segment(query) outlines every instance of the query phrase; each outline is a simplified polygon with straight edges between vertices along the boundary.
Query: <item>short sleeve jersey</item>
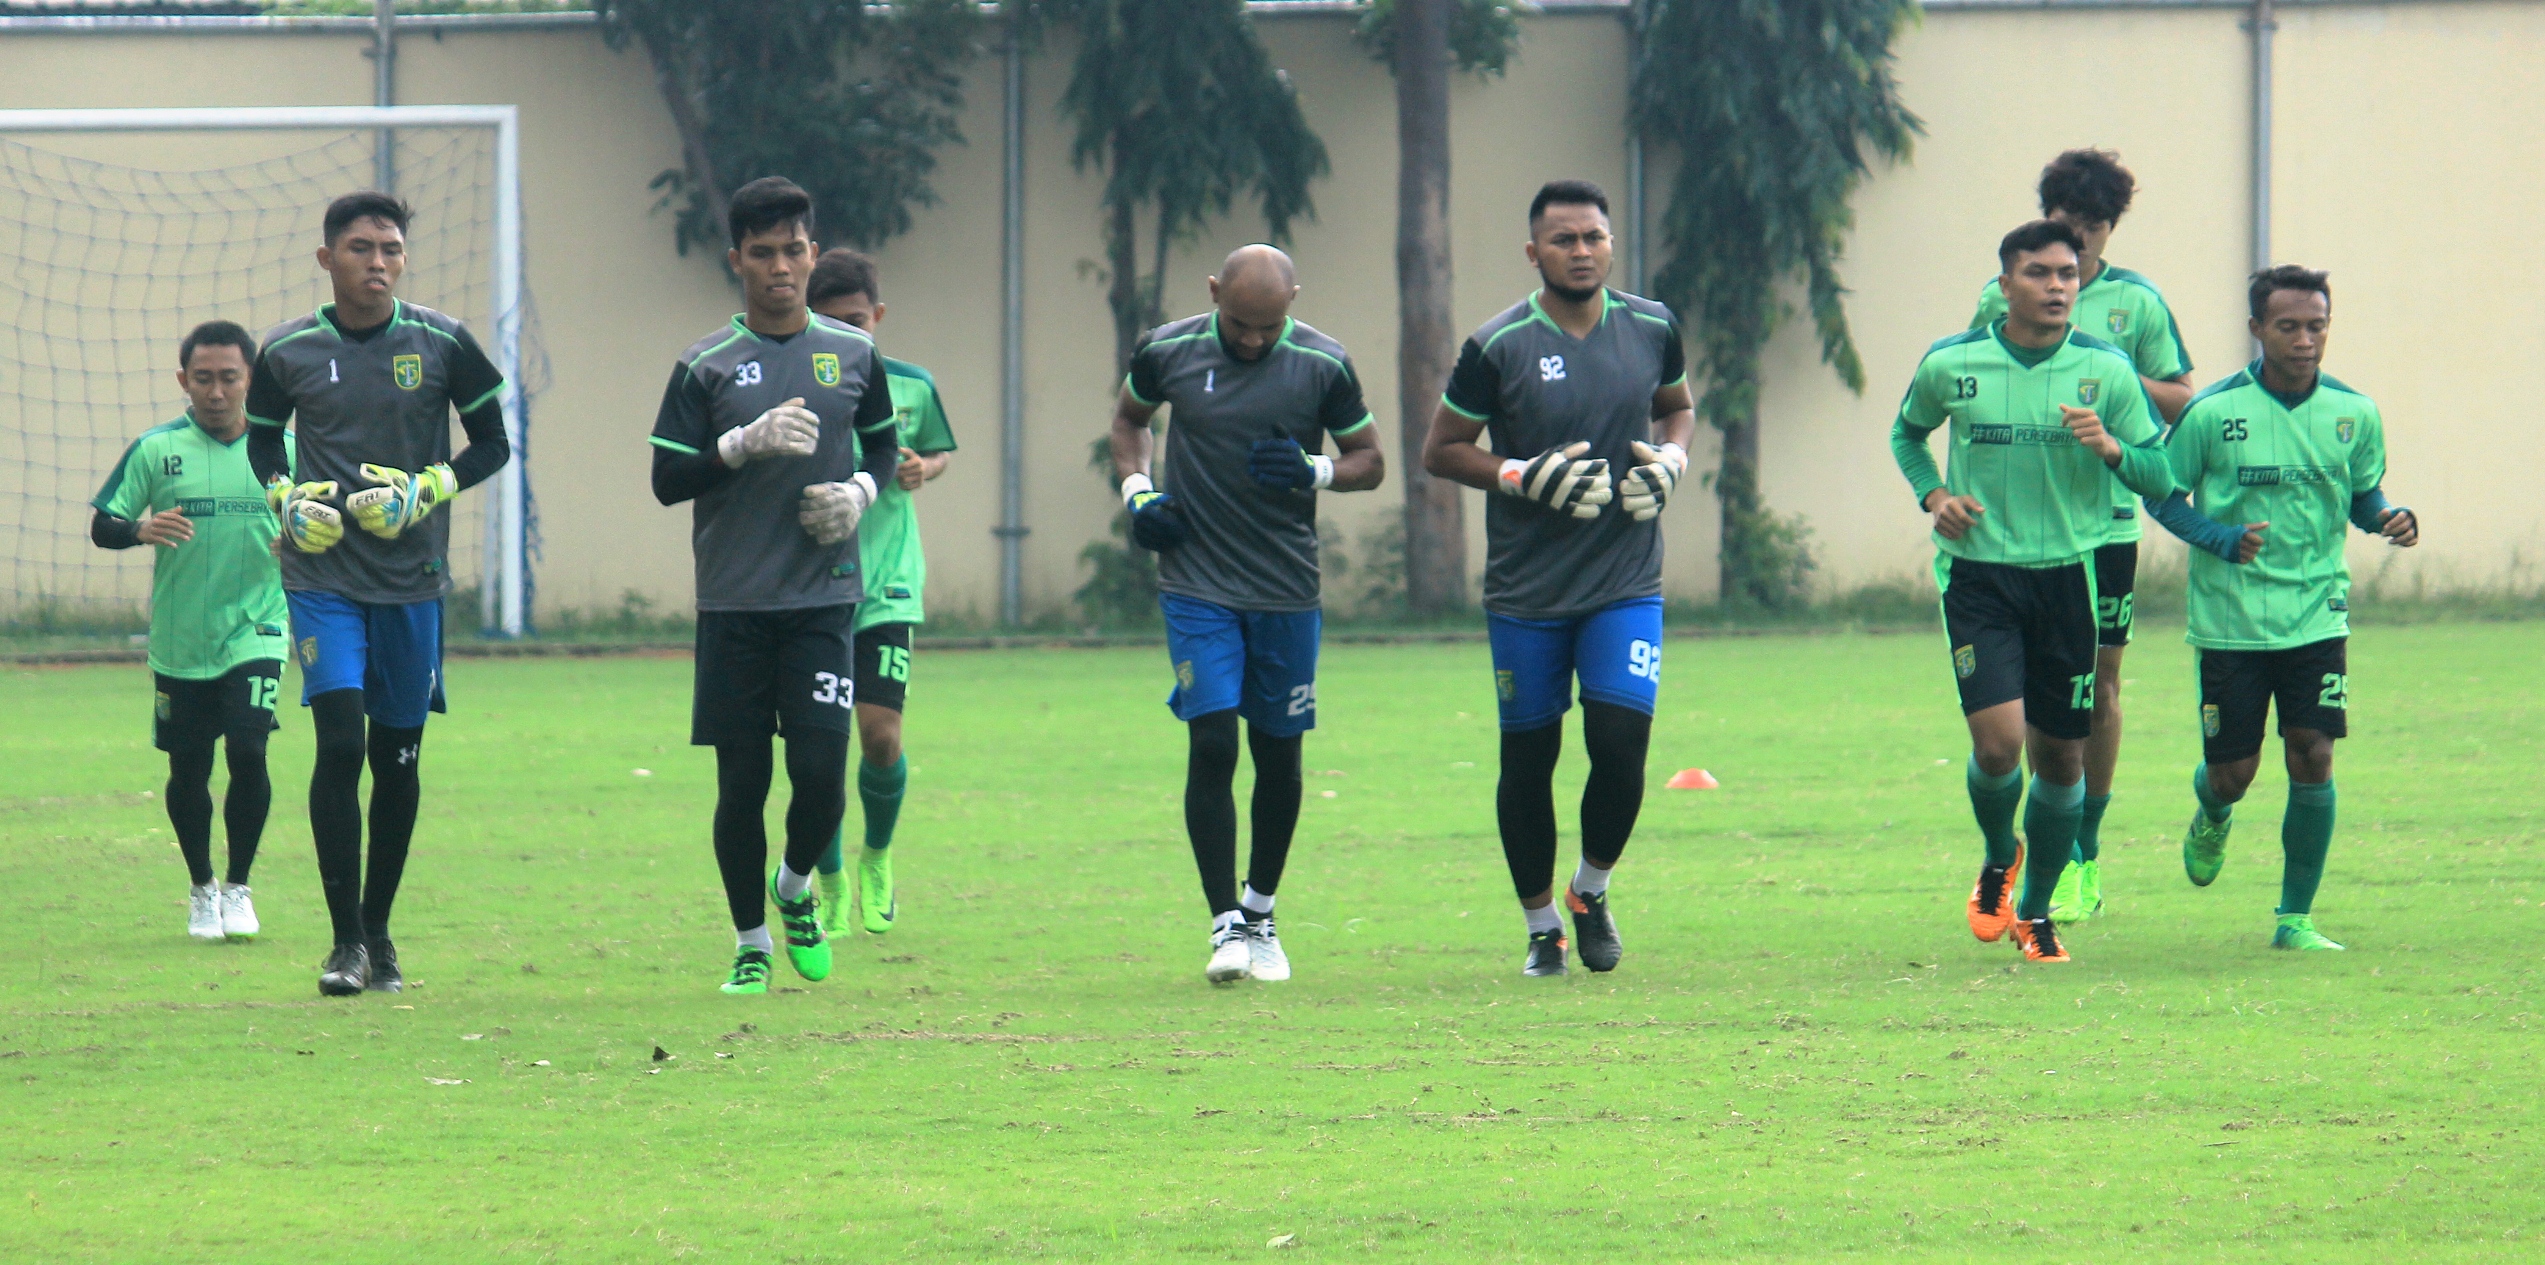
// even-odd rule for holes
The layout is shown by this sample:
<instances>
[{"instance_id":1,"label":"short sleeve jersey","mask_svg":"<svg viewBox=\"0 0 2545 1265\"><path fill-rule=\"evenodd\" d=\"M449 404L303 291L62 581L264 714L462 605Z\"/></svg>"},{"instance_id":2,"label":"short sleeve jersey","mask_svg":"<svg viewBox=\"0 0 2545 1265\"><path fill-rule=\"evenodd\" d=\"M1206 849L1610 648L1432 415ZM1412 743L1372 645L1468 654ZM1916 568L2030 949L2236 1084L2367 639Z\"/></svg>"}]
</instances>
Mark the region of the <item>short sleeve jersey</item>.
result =
<instances>
[{"instance_id":1,"label":"short sleeve jersey","mask_svg":"<svg viewBox=\"0 0 2545 1265\"><path fill-rule=\"evenodd\" d=\"M2123 481L2146 485L2135 489L2156 496L2169 492L2155 411L2126 353L2109 343L2073 329L2055 346L2039 350L2017 347L2004 338L2002 321L1986 329L1970 330L1937 341L1922 360L1902 403L1897 426L1919 445L1936 429L1949 426L1949 457L1941 487L1978 500L1984 510L1977 523L1958 540L1933 537L1941 554L1976 561L2045 568L2075 562L2109 540L2112 471L2064 425L2062 404L2096 410L2106 431L2123 445ZM1922 498L1933 486L1912 489Z\"/></svg>"},{"instance_id":2,"label":"short sleeve jersey","mask_svg":"<svg viewBox=\"0 0 2545 1265\"><path fill-rule=\"evenodd\" d=\"M1189 531L1186 542L1158 557L1160 590L1245 611L1291 612L1315 609L1321 604L1315 490L1267 487L1249 475L1253 443L1273 436L1293 439L1309 452L1323 452L1326 434L1352 434L1373 423L1343 345L1304 324L1288 320L1276 342L1256 361L1239 360L1222 343L1215 312L1167 324L1145 333L1132 356L1125 387L1136 401L1169 409L1157 485L1179 503Z\"/></svg>"},{"instance_id":3,"label":"short sleeve jersey","mask_svg":"<svg viewBox=\"0 0 2545 1265\"><path fill-rule=\"evenodd\" d=\"M505 385L500 374L459 320L433 310L395 301L390 323L358 341L340 332L333 304L271 330L257 359L247 409L251 424L292 427L298 439L294 478L301 482L335 482L338 501L373 485L358 471L366 463L414 471L449 460L451 418L495 400ZM319 554L287 553L282 564L283 583L291 590L324 591L365 603L411 603L439 598L450 586L447 559L451 515L444 511L388 541L348 525L342 542Z\"/></svg>"},{"instance_id":4,"label":"short sleeve jersey","mask_svg":"<svg viewBox=\"0 0 2545 1265\"><path fill-rule=\"evenodd\" d=\"M926 565L911 493L889 481L858 526L865 596L858 609L854 625L859 630L891 623L922 623ZM956 445L933 377L921 366L885 357L883 363L892 404L897 445L925 456L955 451Z\"/></svg>"},{"instance_id":5,"label":"short sleeve jersey","mask_svg":"<svg viewBox=\"0 0 2545 1265\"><path fill-rule=\"evenodd\" d=\"M782 339L756 334L737 315L726 328L698 340L673 369L651 438L654 445L687 454L713 453L721 435L796 397L820 420L819 441L812 457L756 459L729 473L694 500L692 533L697 609L704 611L770 611L850 604L863 600L858 538L827 546L816 543L799 521L801 494L807 485L846 481L859 469L860 442L892 443L893 410L882 358L866 333L839 321L811 313L805 330Z\"/></svg>"},{"instance_id":6,"label":"short sleeve jersey","mask_svg":"<svg viewBox=\"0 0 2545 1265\"><path fill-rule=\"evenodd\" d=\"M1584 339L1559 328L1534 295L1486 322L1463 346L1442 402L1459 415L1484 423L1495 453L1524 461L1549 449L1587 440L1589 458L1605 458L1615 478L1633 467L1632 441L1652 441L1652 400L1657 390L1686 381L1685 354L1677 318L1659 302L1608 290L1600 322ZM1636 522L1612 503L1595 519L1581 520L1516 497L1496 494L1487 500L1487 556L1482 604L1493 613L1518 618L1557 619L1589 613L1621 600L1660 593L1663 542L1659 518Z\"/></svg>"},{"instance_id":7,"label":"short sleeve jersey","mask_svg":"<svg viewBox=\"0 0 2545 1265\"><path fill-rule=\"evenodd\" d=\"M2094 280L2083 286L2073 303L2070 317L2073 327L2118 346L2148 380L2167 381L2190 374L2192 365L2175 319L2159 291L2145 276L2106 262ZM2138 496L2116 479L2110 479L2113 515L2108 542L2125 544L2142 538ZM2000 281L1994 277L1984 286L1970 329L1986 329L2008 313Z\"/></svg>"},{"instance_id":8,"label":"short sleeve jersey","mask_svg":"<svg viewBox=\"0 0 2545 1265\"><path fill-rule=\"evenodd\" d=\"M2380 411L2368 397L2326 374L2304 398L2289 400L2262 386L2258 362L2198 393L2169 435L2166 446L2175 479L2203 515L2224 523L2269 522L2261 552L2241 566L2196 548L2190 554L2187 596L2190 644L2218 650L2280 650L2347 635L2349 575L2344 554L2352 497L2378 487L2385 474L2386 450Z\"/></svg>"},{"instance_id":9,"label":"short sleeve jersey","mask_svg":"<svg viewBox=\"0 0 2545 1265\"><path fill-rule=\"evenodd\" d=\"M192 538L171 548L149 546L154 566L148 663L154 672L185 680L214 680L243 663L287 657L287 608L278 560L271 551L277 524L249 462L244 434L226 444L208 434L187 415L146 431L129 446L90 504L117 519L140 520L170 509L180 510L192 522Z\"/></svg>"}]
</instances>

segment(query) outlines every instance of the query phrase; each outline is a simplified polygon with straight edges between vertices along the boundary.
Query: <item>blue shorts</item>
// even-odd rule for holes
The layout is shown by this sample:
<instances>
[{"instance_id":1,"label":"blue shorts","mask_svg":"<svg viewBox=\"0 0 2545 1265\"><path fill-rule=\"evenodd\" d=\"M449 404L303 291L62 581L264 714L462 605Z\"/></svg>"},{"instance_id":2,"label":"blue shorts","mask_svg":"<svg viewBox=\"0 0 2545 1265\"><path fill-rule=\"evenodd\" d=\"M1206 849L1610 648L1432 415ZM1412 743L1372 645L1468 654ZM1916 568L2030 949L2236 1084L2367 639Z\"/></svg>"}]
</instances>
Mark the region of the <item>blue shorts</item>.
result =
<instances>
[{"instance_id":1,"label":"blue shorts","mask_svg":"<svg viewBox=\"0 0 2545 1265\"><path fill-rule=\"evenodd\" d=\"M1654 596L1622 600L1585 616L1556 620L1529 620L1488 613L1488 627L1502 730L1512 732L1536 729L1559 720L1572 706L1572 679L1579 674L1582 699L1631 708L1648 716L1655 712L1662 657L1662 599Z\"/></svg>"},{"instance_id":2,"label":"blue shorts","mask_svg":"<svg viewBox=\"0 0 2545 1265\"><path fill-rule=\"evenodd\" d=\"M1235 708L1250 725L1272 737L1293 737L1315 726L1315 670L1321 630L1321 611L1277 612L1241 611L1171 593L1161 593L1161 606L1166 618L1168 647L1178 683L1167 704L1184 721Z\"/></svg>"},{"instance_id":3,"label":"blue shorts","mask_svg":"<svg viewBox=\"0 0 2545 1265\"><path fill-rule=\"evenodd\" d=\"M302 670L304 707L317 695L345 689L362 689L367 716L376 723L398 728L421 728L429 712L446 712L441 679L443 603L438 599L406 604L369 604L321 591L289 591L287 597L291 613L294 654Z\"/></svg>"}]
</instances>

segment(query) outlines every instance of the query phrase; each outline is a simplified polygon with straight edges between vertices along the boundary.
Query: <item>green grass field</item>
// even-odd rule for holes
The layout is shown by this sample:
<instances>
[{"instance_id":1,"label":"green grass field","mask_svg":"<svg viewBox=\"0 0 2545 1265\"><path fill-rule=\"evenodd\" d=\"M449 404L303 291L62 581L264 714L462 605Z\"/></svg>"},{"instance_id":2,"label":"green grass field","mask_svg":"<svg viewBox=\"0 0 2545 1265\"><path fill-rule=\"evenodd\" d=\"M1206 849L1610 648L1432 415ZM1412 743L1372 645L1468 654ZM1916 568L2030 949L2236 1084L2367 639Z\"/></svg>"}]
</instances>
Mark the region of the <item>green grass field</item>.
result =
<instances>
[{"instance_id":1,"label":"green grass field","mask_svg":"<svg viewBox=\"0 0 2545 1265\"><path fill-rule=\"evenodd\" d=\"M2355 731L2340 759L2341 821L2317 918L2347 955L2270 953L2282 774L2258 780L2217 886L2190 889L2176 859L2197 740L2179 631L2145 628L2131 666L2131 741L2105 837L2114 913L2072 935L2073 965L2036 967L1965 932L1960 911L1978 853L1960 784L1964 744L1941 648L1930 636L1673 641L1643 823L1615 887L1628 958L1615 975L1521 979L1521 929L1491 828L1495 735L1482 645L1330 648L1303 822L1280 909L1296 981L1215 989L1201 982L1207 922L1180 827L1181 743L1157 650L921 654L909 724L914 778L901 836L902 929L845 943L831 980L740 1000L715 992L731 948L706 837L712 758L686 746L687 660L459 661L425 747L426 806L396 925L411 992L327 1002L313 988L327 936L303 810L310 729L297 708L276 741L276 810L255 884L268 933L254 944L199 946L184 938L184 876L162 813L140 668L0 670L0 1259L11 1261L790 1261L1245 1258L1283 1237L1300 1258L1474 1260L1934 1258L2379 1260L2515 1258L2545 1231L2535 950L2545 919L2538 850L2545 720L2534 623L2368 628L2353 644ZM1715 772L1721 791L1664 792L1659 778L1690 765Z\"/></svg>"}]
</instances>

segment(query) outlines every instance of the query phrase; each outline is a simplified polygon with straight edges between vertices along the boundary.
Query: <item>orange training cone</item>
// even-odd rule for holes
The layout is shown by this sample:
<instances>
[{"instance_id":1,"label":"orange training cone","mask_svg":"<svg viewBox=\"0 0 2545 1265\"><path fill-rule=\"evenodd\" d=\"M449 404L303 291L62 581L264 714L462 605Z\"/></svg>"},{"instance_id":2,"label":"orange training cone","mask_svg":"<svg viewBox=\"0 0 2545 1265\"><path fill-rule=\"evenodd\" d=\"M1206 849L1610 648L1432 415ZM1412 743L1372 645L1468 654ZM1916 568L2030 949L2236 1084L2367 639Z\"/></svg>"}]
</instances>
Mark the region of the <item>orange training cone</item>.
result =
<instances>
[{"instance_id":1,"label":"orange training cone","mask_svg":"<svg viewBox=\"0 0 2545 1265\"><path fill-rule=\"evenodd\" d=\"M1719 783L1707 770L1696 768L1683 770L1671 777L1666 784L1667 789L1718 789Z\"/></svg>"}]
</instances>

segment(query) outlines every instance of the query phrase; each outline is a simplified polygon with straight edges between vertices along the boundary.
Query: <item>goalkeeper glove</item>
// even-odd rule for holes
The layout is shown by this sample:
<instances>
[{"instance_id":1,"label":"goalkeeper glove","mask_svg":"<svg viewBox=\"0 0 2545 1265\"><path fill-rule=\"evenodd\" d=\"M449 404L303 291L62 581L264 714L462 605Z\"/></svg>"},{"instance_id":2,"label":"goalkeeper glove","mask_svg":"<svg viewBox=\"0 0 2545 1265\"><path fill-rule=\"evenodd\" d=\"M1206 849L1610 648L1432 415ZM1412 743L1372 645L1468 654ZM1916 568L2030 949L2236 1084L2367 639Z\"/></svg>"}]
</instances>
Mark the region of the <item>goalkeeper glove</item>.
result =
<instances>
[{"instance_id":1,"label":"goalkeeper glove","mask_svg":"<svg viewBox=\"0 0 2545 1265\"><path fill-rule=\"evenodd\" d=\"M815 454L819 435L819 419L803 406L804 400L797 396L763 413L752 422L725 432L717 441L718 456L727 467L738 469L749 461L772 457L809 457Z\"/></svg>"},{"instance_id":2,"label":"goalkeeper glove","mask_svg":"<svg viewBox=\"0 0 2545 1265\"><path fill-rule=\"evenodd\" d=\"M276 516L282 534L296 551L306 554L320 553L341 541L343 532L341 512L324 501L337 493L337 484L331 481L292 484L287 477L278 475L267 486L267 503Z\"/></svg>"},{"instance_id":3,"label":"goalkeeper glove","mask_svg":"<svg viewBox=\"0 0 2545 1265\"><path fill-rule=\"evenodd\" d=\"M1184 543L1189 533L1178 504L1170 493L1155 490L1147 475L1135 474L1123 480L1122 489L1125 505L1131 515L1131 537L1136 546L1157 552L1166 552Z\"/></svg>"},{"instance_id":4,"label":"goalkeeper glove","mask_svg":"<svg viewBox=\"0 0 2545 1265\"><path fill-rule=\"evenodd\" d=\"M1314 490L1330 487L1334 474L1334 460L1322 454L1310 454L1292 436L1276 433L1254 443L1250 453L1249 472L1257 482L1267 487L1297 490Z\"/></svg>"},{"instance_id":5,"label":"goalkeeper glove","mask_svg":"<svg viewBox=\"0 0 2545 1265\"><path fill-rule=\"evenodd\" d=\"M1666 507L1685 468L1687 459L1684 449L1676 443L1666 443L1657 448L1638 440L1629 445L1637 463L1627 474L1621 485L1620 507L1638 522L1654 518Z\"/></svg>"},{"instance_id":6,"label":"goalkeeper glove","mask_svg":"<svg viewBox=\"0 0 2545 1265\"><path fill-rule=\"evenodd\" d=\"M384 486L363 489L346 498L346 506L361 528L382 539L396 539L403 531L430 515L438 505L457 493L456 477L448 464L435 464L412 474L402 469L365 463L358 468L366 480Z\"/></svg>"},{"instance_id":7,"label":"goalkeeper glove","mask_svg":"<svg viewBox=\"0 0 2545 1265\"><path fill-rule=\"evenodd\" d=\"M1605 459L1583 459L1589 448L1587 441L1578 441L1568 446L1548 450L1529 461L1505 460L1498 480L1501 491L1541 504L1554 511L1587 520L1599 517L1599 507L1613 500L1612 482Z\"/></svg>"},{"instance_id":8,"label":"goalkeeper glove","mask_svg":"<svg viewBox=\"0 0 2545 1265\"><path fill-rule=\"evenodd\" d=\"M872 476L861 470L846 481L811 485L804 488L800 502L799 522L817 543L828 546L841 543L852 537L863 514L874 502L877 492Z\"/></svg>"}]
</instances>

